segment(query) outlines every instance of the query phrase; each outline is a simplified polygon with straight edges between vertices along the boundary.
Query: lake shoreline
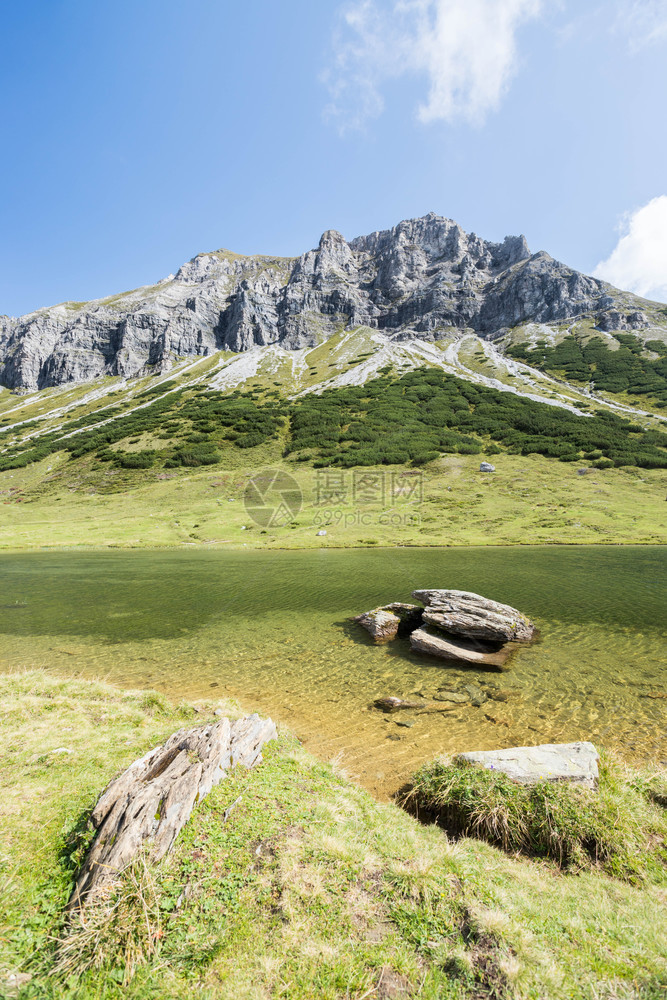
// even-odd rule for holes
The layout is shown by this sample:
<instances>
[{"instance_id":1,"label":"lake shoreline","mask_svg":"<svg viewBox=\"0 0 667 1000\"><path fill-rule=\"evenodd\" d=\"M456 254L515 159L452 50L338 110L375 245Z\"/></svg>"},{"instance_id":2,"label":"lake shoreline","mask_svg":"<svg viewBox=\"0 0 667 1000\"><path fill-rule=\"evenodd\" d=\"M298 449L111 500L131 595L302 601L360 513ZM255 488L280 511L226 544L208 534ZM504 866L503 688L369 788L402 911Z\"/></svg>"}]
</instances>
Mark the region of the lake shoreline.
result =
<instances>
[{"instance_id":1,"label":"lake shoreline","mask_svg":"<svg viewBox=\"0 0 667 1000\"><path fill-rule=\"evenodd\" d=\"M483 995L588 999L615 994L653 1000L664 981L663 877L659 868L637 878L593 864L571 871L556 861L509 852L474 838L449 838L438 825L423 825L394 803L379 803L336 766L316 760L286 729L264 750L264 762L251 770L235 769L196 809L176 841L173 852L158 865L142 869L140 894L131 892L133 871L118 883L125 923L111 924L92 946L86 934L73 950L76 991L57 970L62 915L89 838L84 820L108 781L175 730L216 720L215 707L236 718L239 709L225 700L174 704L158 692L129 690L102 682L32 671L0 676L0 723L4 745L11 748L3 769L8 795L0 820L0 837L10 870L8 892L0 900L0 987L19 981L29 996L84 1000L165 995L181 1000L224 986L226 996L244 996L259 983L268 995L279 989L300 1000L319 995L362 995L376 984L396 983L405 992L462 1000Z\"/></svg>"},{"instance_id":2,"label":"lake shoreline","mask_svg":"<svg viewBox=\"0 0 667 1000\"><path fill-rule=\"evenodd\" d=\"M305 546L270 545L216 542L178 542L171 544L143 544L116 543L88 545L84 543L67 545L12 547L0 547L0 555L57 552L163 551L187 550L249 552L297 552L363 550L367 551L435 549L452 550L482 549L559 548L588 548L593 549L613 547L627 548L634 547L667 547L667 541L637 540L617 541L606 540L597 542L563 541L488 542L452 543L433 543L421 542L394 544L325 544Z\"/></svg>"}]
</instances>

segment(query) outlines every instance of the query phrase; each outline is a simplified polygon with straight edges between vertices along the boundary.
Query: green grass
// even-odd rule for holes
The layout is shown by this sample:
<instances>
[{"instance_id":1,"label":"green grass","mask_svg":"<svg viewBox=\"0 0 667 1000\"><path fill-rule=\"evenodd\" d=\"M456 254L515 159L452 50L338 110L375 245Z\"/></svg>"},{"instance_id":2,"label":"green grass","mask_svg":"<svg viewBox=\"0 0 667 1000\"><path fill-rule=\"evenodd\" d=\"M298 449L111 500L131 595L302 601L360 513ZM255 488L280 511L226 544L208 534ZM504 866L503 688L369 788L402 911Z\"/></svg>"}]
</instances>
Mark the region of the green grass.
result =
<instances>
[{"instance_id":1,"label":"green grass","mask_svg":"<svg viewBox=\"0 0 667 1000\"><path fill-rule=\"evenodd\" d=\"M479 837L508 851L552 858L562 867L579 870L596 865L611 875L632 880L652 879L659 884L667 884L667 819L661 806L656 802L655 775L646 778L629 769L611 755L604 753L601 760L599 786L595 792L562 782L541 782L532 786L515 784L506 775L460 761L439 760L424 766L417 774L405 801L412 809L432 815L450 833Z\"/></svg>"},{"instance_id":2,"label":"green grass","mask_svg":"<svg viewBox=\"0 0 667 1000\"><path fill-rule=\"evenodd\" d=\"M181 833L172 854L152 870L141 861L120 881L106 907L90 910L85 927L61 947L62 910L87 841L85 819L100 790L123 767L179 726L209 719L213 704L176 707L150 692L124 692L106 685L34 671L0 678L3 759L0 839L3 873L0 918L0 993L13 972L29 976L19 995L24 998L203 998L209 1000L276 998L342 1000L409 995L425 998L525 998L529 1000L640 998L659 1000L667 966L663 892L649 882L634 886L591 869L573 877L548 860L524 859L474 839L449 840L438 826L424 827L395 805L378 803L330 765L316 761L286 732L266 750L264 763L249 772L239 770L210 793ZM71 753L52 753L64 745Z\"/></svg>"},{"instance_id":3,"label":"green grass","mask_svg":"<svg viewBox=\"0 0 667 1000\"><path fill-rule=\"evenodd\" d=\"M192 545L273 548L348 547L370 541L379 545L439 545L661 543L667 539L667 474L662 470L603 469L579 477L577 467L540 456L490 455L497 472L488 475L478 472L481 456L445 456L422 468L423 499L393 494L395 485L409 480L402 465L370 469L387 477L385 495L358 502L354 495L352 470L342 470L344 495L328 499L312 463L283 460L279 438L253 449L226 449L219 465L200 468L116 469L96 462L92 455L73 460L60 453L28 467L0 473L0 549L24 549L44 547L131 547ZM303 494L303 506L291 525L274 526L265 532L250 519L242 500L249 477L266 468L283 469L293 476ZM316 536L323 527L327 537ZM146 449L144 440L134 447Z\"/></svg>"}]
</instances>

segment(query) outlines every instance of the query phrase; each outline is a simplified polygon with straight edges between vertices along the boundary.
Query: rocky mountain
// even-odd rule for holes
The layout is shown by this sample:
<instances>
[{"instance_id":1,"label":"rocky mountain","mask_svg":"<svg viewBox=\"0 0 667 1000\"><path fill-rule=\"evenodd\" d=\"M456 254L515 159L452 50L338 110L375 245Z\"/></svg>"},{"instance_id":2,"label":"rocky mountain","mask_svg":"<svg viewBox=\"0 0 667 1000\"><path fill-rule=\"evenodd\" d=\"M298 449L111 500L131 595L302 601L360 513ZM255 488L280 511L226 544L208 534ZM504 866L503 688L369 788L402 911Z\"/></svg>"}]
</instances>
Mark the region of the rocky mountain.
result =
<instances>
[{"instance_id":1,"label":"rocky mountain","mask_svg":"<svg viewBox=\"0 0 667 1000\"><path fill-rule=\"evenodd\" d=\"M433 214L402 222L392 229L346 241L338 231L325 231L317 248L295 258L238 255L224 250L199 255L157 285L86 303L65 303L17 318L0 317L0 385L19 390L31 390L110 375L130 376L165 371L176 357L208 355L220 350L243 352L255 347L275 344L289 350L313 347L346 328L369 327L396 341L436 341L459 334L474 333L488 341L501 342L509 331L526 324L566 324L588 318L600 331L639 331L643 340L665 335L666 310L569 268L543 252L531 254L524 238L508 236L502 243L493 243L466 232L455 222Z\"/></svg>"}]
</instances>

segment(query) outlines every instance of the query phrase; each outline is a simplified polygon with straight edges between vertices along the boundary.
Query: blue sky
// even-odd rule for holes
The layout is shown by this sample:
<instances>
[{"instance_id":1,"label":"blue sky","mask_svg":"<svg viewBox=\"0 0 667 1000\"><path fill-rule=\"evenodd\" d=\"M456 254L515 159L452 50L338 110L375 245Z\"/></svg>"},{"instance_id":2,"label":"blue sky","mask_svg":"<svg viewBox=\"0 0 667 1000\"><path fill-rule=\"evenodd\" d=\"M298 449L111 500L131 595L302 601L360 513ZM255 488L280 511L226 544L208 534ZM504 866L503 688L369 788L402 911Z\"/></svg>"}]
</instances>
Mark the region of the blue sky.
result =
<instances>
[{"instance_id":1,"label":"blue sky","mask_svg":"<svg viewBox=\"0 0 667 1000\"><path fill-rule=\"evenodd\" d=\"M667 0L301 0L247 0L243 5L222 0L114 0L28 0L3 7L0 88L3 153L0 164L0 311L14 316L58 301L106 295L158 280L200 251L226 247L240 252L296 255L317 244L321 231L335 227L348 238L433 210L490 239L523 232L533 250L544 249L581 270L597 273L642 293L667 299Z\"/></svg>"}]
</instances>

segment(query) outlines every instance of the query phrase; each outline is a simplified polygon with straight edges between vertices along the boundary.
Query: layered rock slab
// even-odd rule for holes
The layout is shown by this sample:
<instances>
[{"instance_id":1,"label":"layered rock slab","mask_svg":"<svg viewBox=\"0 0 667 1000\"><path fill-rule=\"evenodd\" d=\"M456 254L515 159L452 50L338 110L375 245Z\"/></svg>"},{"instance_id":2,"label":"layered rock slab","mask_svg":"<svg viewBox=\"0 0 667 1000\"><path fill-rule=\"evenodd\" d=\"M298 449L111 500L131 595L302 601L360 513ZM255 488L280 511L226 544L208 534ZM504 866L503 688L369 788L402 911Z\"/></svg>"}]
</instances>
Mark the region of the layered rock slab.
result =
<instances>
[{"instance_id":1,"label":"layered rock slab","mask_svg":"<svg viewBox=\"0 0 667 1000\"><path fill-rule=\"evenodd\" d=\"M599 776L598 765L599 755L594 745L587 741L562 744L547 744L530 747L518 747L489 751L466 752L456 756L454 761L463 761L506 774L511 780L523 785L532 785L542 781L554 782L567 781L591 790L596 790Z\"/></svg>"},{"instance_id":2,"label":"layered rock slab","mask_svg":"<svg viewBox=\"0 0 667 1000\"><path fill-rule=\"evenodd\" d=\"M428 627L424 627L411 632L410 641L412 649L448 660L465 662L470 664L501 669L505 666L514 649L506 647L494 650L485 647L482 643L464 638L457 638L443 635Z\"/></svg>"},{"instance_id":3,"label":"layered rock slab","mask_svg":"<svg viewBox=\"0 0 667 1000\"><path fill-rule=\"evenodd\" d=\"M92 811L91 821L97 832L79 873L69 903L69 909L79 909L92 894L112 882L134 860L145 845L149 848L150 861L157 862L168 852L197 804L238 764L251 768L261 760L261 751L265 743L277 737L274 721L253 714L232 722L226 717L213 724L176 732L164 743L137 760L107 786Z\"/></svg>"},{"instance_id":4,"label":"layered rock slab","mask_svg":"<svg viewBox=\"0 0 667 1000\"><path fill-rule=\"evenodd\" d=\"M534 638L536 629L533 622L516 609L471 592L452 590L417 590L411 595L425 604L424 622L443 630L450 634L470 639L479 639L491 642L527 642Z\"/></svg>"}]
</instances>

